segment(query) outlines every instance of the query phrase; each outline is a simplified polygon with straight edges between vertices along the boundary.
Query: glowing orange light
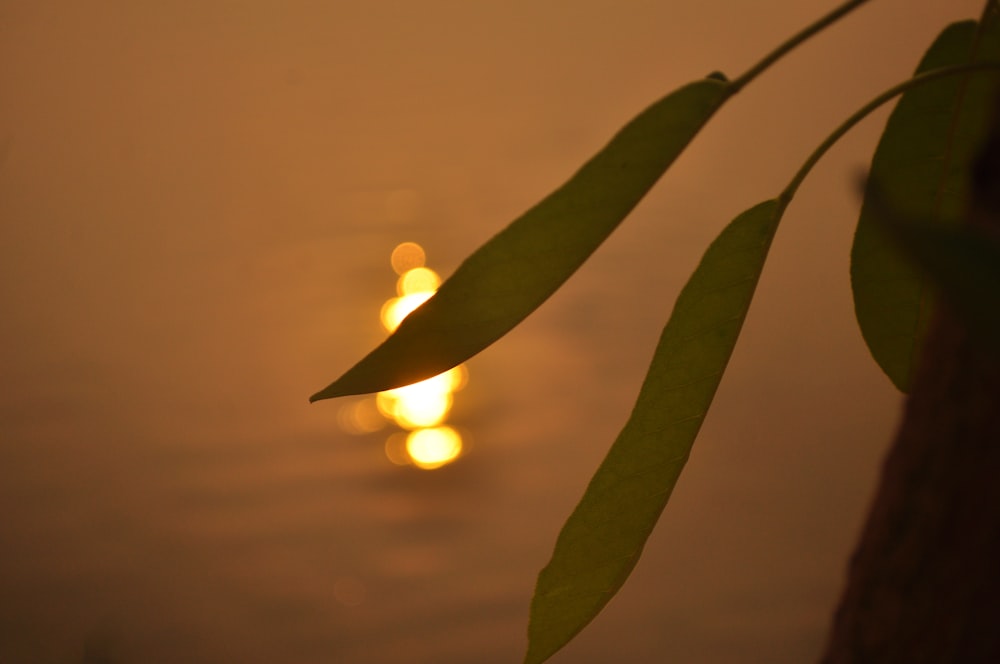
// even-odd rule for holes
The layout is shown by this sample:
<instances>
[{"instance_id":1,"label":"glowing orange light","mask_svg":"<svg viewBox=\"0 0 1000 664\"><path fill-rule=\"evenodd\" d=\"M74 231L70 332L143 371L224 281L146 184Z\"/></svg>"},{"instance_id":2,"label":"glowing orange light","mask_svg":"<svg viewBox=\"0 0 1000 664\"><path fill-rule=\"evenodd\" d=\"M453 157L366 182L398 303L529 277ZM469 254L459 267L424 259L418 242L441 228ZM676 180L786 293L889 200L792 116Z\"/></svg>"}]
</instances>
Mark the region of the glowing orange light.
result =
<instances>
[{"instance_id":1,"label":"glowing orange light","mask_svg":"<svg viewBox=\"0 0 1000 664\"><path fill-rule=\"evenodd\" d=\"M433 292L425 292L406 295L388 300L383 306L381 312L381 320L384 327L391 332L395 330L403 320L414 310L430 298Z\"/></svg>"},{"instance_id":2,"label":"glowing orange light","mask_svg":"<svg viewBox=\"0 0 1000 664\"><path fill-rule=\"evenodd\" d=\"M419 244L412 242L403 242L393 249L390 260L392 267L397 274L401 275L410 270L424 266L425 262L425 253L423 249Z\"/></svg>"},{"instance_id":3,"label":"glowing orange light","mask_svg":"<svg viewBox=\"0 0 1000 664\"><path fill-rule=\"evenodd\" d=\"M447 426L431 428L420 429L410 433L406 441L406 449L415 466L425 469L432 469L440 467L455 460L462 452L462 439L458 432Z\"/></svg>"},{"instance_id":4,"label":"glowing orange light","mask_svg":"<svg viewBox=\"0 0 1000 664\"><path fill-rule=\"evenodd\" d=\"M436 291L441 282L440 277L432 269L425 267L419 267L406 271L399 279L397 285L397 292L401 296L424 293L432 293Z\"/></svg>"},{"instance_id":5,"label":"glowing orange light","mask_svg":"<svg viewBox=\"0 0 1000 664\"><path fill-rule=\"evenodd\" d=\"M393 434L386 441L385 452L390 461L398 465L411 464L423 469L434 469L451 462L460 455L462 448L461 436L453 429L443 425L452 407L454 392L464 387L467 380L467 372L464 366L459 366L434 377L408 386L378 393L374 402L368 402L364 414L360 410L345 415L356 432L371 430L370 415L376 411L382 418L392 420L400 427L410 432ZM381 319L384 327L391 332L395 331L404 318L431 297L440 285L441 280L437 273L424 266L425 252L417 243L404 242L393 250L391 260L393 268L400 277L397 282L398 297L387 300L381 310Z\"/></svg>"},{"instance_id":6,"label":"glowing orange light","mask_svg":"<svg viewBox=\"0 0 1000 664\"><path fill-rule=\"evenodd\" d=\"M452 396L455 372L452 370L420 382L380 393L378 398L381 412L390 414L399 426L410 429L435 426L443 422L449 413L453 400Z\"/></svg>"},{"instance_id":7,"label":"glowing orange light","mask_svg":"<svg viewBox=\"0 0 1000 664\"><path fill-rule=\"evenodd\" d=\"M355 434L361 434L370 433L381 430L385 425L385 420L381 415L380 410L377 406L377 399L368 398L343 406L338 412L338 421L342 430Z\"/></svg>"},{"instance_id":8,"label":"glowing orange light","mask_svg":"<svg viewBox=\"0 0 1000 664\"><path fill-rule=\"evenodd\" d=\"M381 392L376 395L376 407L383 417L390 420L394 418L394 409L395 397L389 392Z\"/></svg>"},{"instance_id":9,"label":"glowing orange light","mask_svg":"<svg viewBox=\"0 0 1000 664\"><path fill-rule=\"evenodd\" d=\"M409 433L407 432L396 432L387 438L385 444L385 454L392 463L399 466L406 466L412 464L412 460L406 448L406 443Z\"/></svg>"},{"instance_id":10,"label":"glowing orange light","mask_svg":"<svg viewBox=\"0 0 1000 664\"><path fill-rule=\"evenodd\" d=\"M440 375L446 376L449 383L449 387L450 391L454 392L462 390L465 386L468 380L468 371L464 365L459 365Z\"/></svg>"}]
</instances>

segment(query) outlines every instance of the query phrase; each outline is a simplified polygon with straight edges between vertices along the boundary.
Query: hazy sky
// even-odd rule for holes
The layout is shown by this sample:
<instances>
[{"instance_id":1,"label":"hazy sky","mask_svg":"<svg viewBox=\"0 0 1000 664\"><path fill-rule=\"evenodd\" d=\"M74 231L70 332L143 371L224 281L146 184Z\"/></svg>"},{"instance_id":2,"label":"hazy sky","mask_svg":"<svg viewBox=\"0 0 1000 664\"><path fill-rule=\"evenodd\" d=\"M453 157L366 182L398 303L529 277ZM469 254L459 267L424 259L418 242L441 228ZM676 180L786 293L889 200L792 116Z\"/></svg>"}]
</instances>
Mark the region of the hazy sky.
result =
<instances>
[{"instance_id":1,"label":"hazy sky","mask_svg":"<svg viewBox=\"0 0 1000 664\"><path fill-rule=\"evenodd\" d=\"M532 587L559 530L627 414L675 296L715 232L744 208L777 194L814 146L856 107L906 76L946 22L977 15L981 4L965 0L876 0L798 50L726 105L637 211L566 287L516 331L470 363L469 386L457 396L453 421L468 434L469 452L453 465L431 472L393 466L383 455L385 432L353 437L338 429L339 402L305 402L382 338L378 309L395 287L388 253L402 240L421 242L434 269L447 276L465 255L558 185L633 115L670 89L719 69L733 77L834 4L816 0L694 3L630 0L576 2L32 1L0 0L0 597L0 662L80 662L104 654L118 662L463 663L520 661ZM602 615L553 662L748 662L798 663L816 657L900 399L869 358L853 320L846 263L858 204L852 183L871 155L885 112L855 130L817 167L786 214L733 361L680 483L632 579Z\"/></svg>"}]
</instances>

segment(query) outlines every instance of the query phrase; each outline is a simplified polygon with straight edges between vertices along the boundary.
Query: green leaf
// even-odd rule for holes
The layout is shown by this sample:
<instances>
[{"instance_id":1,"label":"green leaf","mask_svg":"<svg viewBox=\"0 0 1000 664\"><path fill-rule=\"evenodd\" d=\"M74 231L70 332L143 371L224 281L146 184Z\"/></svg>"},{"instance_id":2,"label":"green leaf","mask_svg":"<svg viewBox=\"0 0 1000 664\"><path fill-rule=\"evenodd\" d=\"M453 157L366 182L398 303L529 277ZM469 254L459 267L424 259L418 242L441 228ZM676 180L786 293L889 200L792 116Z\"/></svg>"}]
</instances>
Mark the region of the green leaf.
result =
<instances>
[{"instance_id":1,"label":"green leaf","mask_svg":"<svg viewBox=\"0 0 1000 664\"><path fill-rule=\"evenodd\" d=\"M336 381L312 397L310 401L390 389L428 378L462 363L507 333L557 290L623 220L731 93L730 85L714 75L681 88L657 102L633 119L566 183L473 253L425 304L405 319L395 333Z\"/></svg>"},{"instance_id":2,"label":"green leaf","mask_svg":"<svg viewBox=\"0 0 1000 664\"><path fill-rule=\"evenodd\" d=\"M598 614L627 579L674 487L726 368L746 315L776 229L786 204L777 198L752 207L730 223L708 249L680 295L660 339L633 412L560 533L551 561L540 573L531 608L527 664L541 663L563 646Z\"/></svg>"},{"instance_id":3,"label":"green leaf","mask_svg":"<svg viewBox=\"0 0 1000 664\"><path fill-rule=\"evenodd\" d=\"M905 257L939 292L941 296L966 323L974 334L991 342L995 348L1000 338L1000 240L978 227L967 225L946 225L936 221L922 221L905 219L887 205L876 210L878 222L897 245Z\"/></svg>"},{"instance_id":4,"label":"green leaf","mask_svg":"<svg viewBox=\"0 0 1000 664\"><path fill-rule=\"evenodd\" d=\"M976 146L981 142L995 87L993 76L971 75L945 78L905 92L890 117L872 160L871 179L890 200L899 201L905 216L954 223L960 218L968 196L969 171ZM871 189L867 190L851 252L851 276L857 320L872 356L898 389L908 391L919 352L933 308L933 290L925 278L901 254L876 221ZM981 32L973 20L948 26L928 50L917 69L918 73L949 65L1000 59L1000 22L991 19Z\"/></svg>"}]
</instances>

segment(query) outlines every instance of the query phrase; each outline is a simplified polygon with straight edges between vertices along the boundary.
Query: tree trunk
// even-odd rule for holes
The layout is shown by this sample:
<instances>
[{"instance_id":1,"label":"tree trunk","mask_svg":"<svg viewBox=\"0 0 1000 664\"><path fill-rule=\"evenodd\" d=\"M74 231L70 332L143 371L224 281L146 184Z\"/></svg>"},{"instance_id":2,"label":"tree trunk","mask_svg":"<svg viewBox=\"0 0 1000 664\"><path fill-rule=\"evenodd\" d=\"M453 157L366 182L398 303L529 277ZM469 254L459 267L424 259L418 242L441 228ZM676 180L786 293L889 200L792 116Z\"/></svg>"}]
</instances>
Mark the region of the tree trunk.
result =
<instances>
[{"instance_id":1,"label":"tree trunk","mask_svg":"<svg viewBox=\"0 0 1000 664\"><path fill-rule=\"evenodd\" d=\"M914 664L926 662L1000 663L1000 349L1000 340L971 337L964 325L942 305L930 330L918 373L905 407L904 418L885 463L877 492L858 547L850 561L848 579L822 661L826 664ZM977 163L972 223L1000 230L1000 122L995 122L993 134Z\"/></svg>"}]
</instances>

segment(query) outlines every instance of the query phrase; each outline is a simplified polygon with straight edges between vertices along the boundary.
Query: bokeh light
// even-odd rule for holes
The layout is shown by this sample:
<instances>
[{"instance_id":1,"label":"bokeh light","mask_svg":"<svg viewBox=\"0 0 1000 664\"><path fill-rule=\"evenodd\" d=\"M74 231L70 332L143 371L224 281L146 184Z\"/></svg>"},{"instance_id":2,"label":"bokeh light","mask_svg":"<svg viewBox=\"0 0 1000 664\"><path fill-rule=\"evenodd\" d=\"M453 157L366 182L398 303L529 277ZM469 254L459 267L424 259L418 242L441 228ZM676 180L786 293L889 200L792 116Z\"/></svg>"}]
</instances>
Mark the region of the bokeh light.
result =
<instances>
[{"instance_id":1,"label":"bokeh light","mask_svg":"<svg viewBox=\"0 0 1000 664\"><path fill-rule=\"evenodd\" d=\"M417 267L407 271L399 278L397 286L397 292L401 296L424 293L431 293L435 292L441 283L440 278L434 271L426 267Z\"/></svg>"},{"instance_id":2,"label":"bokeh light","mask_svg":"<svg viewBox=\"0 0 1000 664\"><path fill-rule=\"evenodd\" d=\"M378 406L377 398L367 398L342 406L338 412L338 422L342 430L356 434L365 434L379 431L385 427L386 422Z\"/></svg>"},{"instance_id":3,"label":"bokeh light","mask_svg":"<svg viewBox=\"0 0 1000 664\"><path fill-rule=\"evenodd\" d=\"M399 275L403 275L408 271L416 268L423 267L426 259L424 250L419 244L412 242L403 242L396 247L392 252L390 260L392 266L395 272Z\"/></svg>"},{"instance_id":4,"label":"bokeh light","mask_svg":"<svg viewBox=\"0 0 1000 664\"><path fill-rule=\"evenodd\" d=\"M438 468L458 458L462 449L462 436L451 427L444 426L454 401L453 393L464 388L469 375L463 364L416 384L378 393L374 399L367 399L344 407L337 416L344 431L356 434L371 433L382 429L388 420L404 431L391 434L385 442L385 454L395 465L412 465L424 469ZM382 305L380 316L383 326L390 332L395 331L403 319L432 296L442 282L437 273L424 265L426 257L423 247L413 242L405 242L398 245L391 254L391 265L398 276L396 297L391 298Z\"/></svg>"},{"instance_id":5,"label":"bokeh light","mask_svg":"<svg viewBox=\"0 0 1000 664\"><path fill-rule=\"evenodd\" d=\"M406 440L406 449L414 465L424 469L431 469L438 468L455 460L462 452L462 438L453 428L446 426L438 427L419 429L410 433Z\"/></svg>"},{"instance_id":6,"label":"bokeh light","mask_svg":"<svg viewBox=\"0 0 1000 664\"><path fill-rule=\"evenodd\" d=\"M450 391L442 391L430 386L419 383L399 389L391 396L393 400L391 410L393 418L399 426L409 429L436 426L445 420L452 406L453 399Z\"/></svg>"},{"instance_id":7,"label":"bokeh light","mask_svg":"<svg viewBox=\"0 0 1000 664\"><path fill-rule=\"evenodd\" d=\"M377 409L384 416L395 420L398 426L408 429L437 426L445 420L451 408L453 401L452 393L464 387L466 372L464 367L460 366L426 380L403 387L379 393L376 398Z\"/></svg>"},{"instance_id":8,"label":"bokeh light","mask_svg":"<svg viewBox=\"0 0 1000 664\"><path fill-rule=\"evenodd\" d=\"M431 297L434 292L426 292L406 295L388 300L383 306L380 313L381 320L383 325L388 331L393 332L399 325L405 317Z\"/></svg>"},{"instance_id":9,"label":"bokeh light","mask_svg":"<svg viewBox=\"0 0 1000 664\"><path fill-rule=\"evenodd\" d=\"M392 298L385 302L379 314L383 325L390 332L394 331L406 316L430 298L436 291L441 282L440 277L432 270L421 265L404 270L397 282L397 292L400 297ZM401 247L408 246L416 247L407 250L405 258L394 262L394 270L398 262L400 266L416 262L414 256L418 251L420 262L424 260L424 251L414 243L403 243L394 250L393 257L397 255Z\"/></svg>"},{"instance_id":10,"label":"bokeh light","mask_svg":"<svg viewBox=\"0 0 1000 664\"><path fill-rule=\"evenodd\" d=\"M406 448L406 442L410 432L396 432L387 437L385 444L385 453L388 459L394 464L400 466L412 465L413 461Z\"/></svg>"}]
</instances>

